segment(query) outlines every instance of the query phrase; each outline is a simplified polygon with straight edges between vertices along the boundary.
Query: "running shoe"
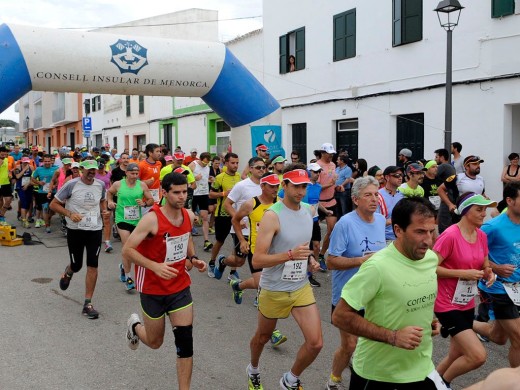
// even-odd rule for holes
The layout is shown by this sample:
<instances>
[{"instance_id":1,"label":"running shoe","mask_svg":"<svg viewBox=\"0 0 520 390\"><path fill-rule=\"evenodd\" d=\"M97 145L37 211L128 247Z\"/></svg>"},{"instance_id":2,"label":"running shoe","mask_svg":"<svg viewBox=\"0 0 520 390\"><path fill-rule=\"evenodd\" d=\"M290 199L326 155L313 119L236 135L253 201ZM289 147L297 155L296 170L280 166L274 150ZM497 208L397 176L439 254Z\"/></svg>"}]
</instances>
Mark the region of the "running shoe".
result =
<instances>
[{"instance_id":1,"label":"running shoe","mask_svg":"<svg viewBox=\"0 0 520 390\"><path fill-rule=\"evenodd\" d=\"M213 264L209 263L207 269L208 277L213 278L215 278L214 269L215 271L215 264Z\"/></svg>"},{"instance_id":2,"label":"running shoe","mask_svg":"<svg viewBox=\"0 0 520 390\"><path fill-rule=\"evenodd\" d=\"M223 255L219 255L216 260L214 270L214 275L215 279L220 280L222 277L224 270L226 266L223 261L224 261L226 257Z\"/></svg>"},{"instance_id":3,"label":"running shoe","mask_svg":"<svg viewBox=\"0 0 520 390\"><path fill-rule=\"evenodd\" d=\"M39 228L45 225L44 221L43 221L40 219L36 219L35 226L35 228Z\"/></svg>"},{"instance_id":4,"label":"running shoe","mask_svg":"<svg viewBox=\"0 0 520 390\"><path fill-rule=\"evenodd\" d=\"M280 383L281 389L290 390L303 390L303 386L301 384L299 378L294 386L291 386L287 383L286 378L286 374L283 374L283 375L280 380Z\"/></svg>"},{"instance_id":5,"label":"running shoe","mask_svg":"<svg viewBox=\"0 0 520 390\"><path fill-rule=\"evenodd\" d=\"M112 227L112 234L114 239L120 239L120 236L117 229L117 225L115 223Z\"/></svg>"},{"instance_id":6,"label":"running shoe","mask_svg":"<svg viewBox=\"0 0 520 390\"><path fill-rule=\"evenodd\" d=\"M326 385L326 389L329 390L346 390L346 388L343 384L342 382L335 382L330 379L329 379Z\"/></svg>"},{"instance_id":7,"label":"running shoe","mask_svg":"<svg viewBox=\"0 0 520 390\"><path fill-rule=\"evenodd\" d=\"M325 259L324 255L320 254L319 257L320 272L326 272L327 270L326 262Z\"/></svg>"},{"instance_id":8,"label":"running shoe","mask_svg":"<svg viewBox=\"0 0 520 390\"><path fill-rule=\"evenodd\" d=\"M125 286L127 290L127 291L131 291L131 290L135 289L135 285L133 279L130 277L129 277L126 279Z\"/></svg>"},{"instance_id":9,"label":"running shoe","mask_svg":"<svg viewBox=\"0 0 520 390\"><path fill-rule=\"evenodd\" d=\"M51 230L50 226L46 226L45 230L46 232L47 233L51 233Z\"/></svg>"},{"instance_id":10,"label":"running shoe","mask_svg":"<svg viewBox=\"0 0 520 390\"><path fill-rule=\"evenodd\" d=\"M113 248L110 241L104 243L104 251L107 253L109 253L113 251Z\"/></svg>"},{"instance_id":11,"label":"running shoe","mask_svg":"<svg viewBox=\"0 0 520 390\"><path fill-rule=\"evenodd\" d=\"M209 228L209 233L210 235L214 235L215 233L215 229L213 228Z\"/></svg>"},{"instance_id":12,"label":"running shoe","mask_svg":"<svg viewBox=\"0 0 520 390\"><path fill-rule=\"evenodd\" d=\"M23 228L27 228L26 229L31 227L30 224L27 219L23 219L22 222L22 223Z\"/></svg>"},{"instance_id":13,"label":"running shoe","mask_svg":"<svg viewBox=\"0 0 520 390\"><path fill-rule=\"evenodd\" d=\"M260 381L260 374L251 374L247 369L248 380L249 378L248 383L249 385L248 390L263 390L263 387Z\"/></svg>"},{"instance_id":14,"label":"running shoe","mask_svg":"<svg viewBox=\"0 0 520 390\"><path fill-rule=\"evenodd\" d=\"M89 303L83 306L82 314L86 316L87 316L88 319L96 319L100 316L99 315L98 311L96 311L91 303Z\"/></svg>"},{"instance_id":15,"label":"running shoe","mask_svg":"<svg viewBox=\"0 0 520 390\"><path fill-rule=\"evenodd\" d=\"M243 291L239 288L239 284L240 282L236 280L232 280L228 282L231 287L233 292L233 297L236 304L240 304L242 303L242 299Z\"/></svg>"},{"instance_id":16,"label":"running shoe","mask_svg":"<svg viewBox=\"0 0 520 390\"><path fill-rule=\"evenodd\" d=\"M272 334L271 337L271 345L274 347L276 347L287 341L287 337L281 333L278 329L275 329Z\"/></svg>"},{"instance_id":17,"label":"running shoe","mask_svg":"<svg viewBox=\"0 0 520 390\"><path fill-rule=\"evenodd\" d=\"M490 341L489 338L485 337L486 336L481 335L478 333L476 333L478 339L482 342L488 342Z\"/></svg>"},{"instance_id":18,"label":"running shoe","mask_svg":"<svg viewBox=\"0 0 520 390\"><path fill-rule=\"evenodd\" d=\"M123 265L121 262L119 265L119 271L120 273L119 280L123 283L127 282L126 281L126 277Z\"/></svg>"},{"instance_id":19,"label":"running shoe","mask_svg":"<svg viewBox=\"0 0 520 390\"><path fill-rule=\"evenodd\" d=\"M65 270L60 279L59 285L61 290L65 291L69 287L70 281L73 275L68 273L69 266L66 266Z\"/></svg>"},{"instance_id":20,"label":"running shoe","mask_svg":"<svg viewBox=\"0 0 520 390\"><path fill-rule=\"evenodd\" d=\"M6 221L5 217L0 217L0 226L6 226L9 224Z\"/></svg>"},{"instance_id":21,"label":"running shoe","mask_svg":"<svg viewBox=\"0 0 520 390\"><path fill-rule=\"evenodd\" d=\"M193 235L191 236L199 236L200 234L200 233L196 227L194 226L193 226L191 234Z\"/></svg>"},{"instance_id":22,"label":"running shoe","mask_svg":"<svg viewBox=\"0 0 520 390\"><path fill-rule=\"evenodd\" d=\"M312 287L321 287L321 284L315 279L313 275L310 275L308 278L309 282Z\"/></svg>"},{"instance_id":23,"label":"running shoe","mask_svg":"<svg viewBox=\"0 0 520 390\"><path fill-rule=\"evenodd\" d=\"M233 272L232 270L228 276L228 281L235 280L239 282L241 282L241 280L239 276L238 271L234 270Z\"/></svg>"},{"instance_id":24,"label":"running shoe","mask_svg":"<svg viewBox=\"0 0 520 390\"><path fill-rule=\"evenodd\" d=\"M208 252L212 249L213 245L210 241L206 240L205 239L204 246L203 250L207 252Z\"/></svg>"},{"instance_id":25,"label":"running shoe","mask_svg":"<svg viewBox=\"0 0 520 390\"><path fill-rule=\"evenodd\" d=\"M33 217L31 215L28 219L29 224L30 223L34 223L35 221Z\"/></svg>"},{"instance_id":26,"label":"running shoe","mask_svg":"<svg viewBox=\"0 0 520 390\"><path fill-rule=\"evenodd\" d=\"M134 313L132 314L131 314L127 321L127 331L126 336L129 348L133 350L137 350L139 343L139 338L135 332L134 331L134 325L141 323L138 314Z\"/></svg>"}]
</instances>

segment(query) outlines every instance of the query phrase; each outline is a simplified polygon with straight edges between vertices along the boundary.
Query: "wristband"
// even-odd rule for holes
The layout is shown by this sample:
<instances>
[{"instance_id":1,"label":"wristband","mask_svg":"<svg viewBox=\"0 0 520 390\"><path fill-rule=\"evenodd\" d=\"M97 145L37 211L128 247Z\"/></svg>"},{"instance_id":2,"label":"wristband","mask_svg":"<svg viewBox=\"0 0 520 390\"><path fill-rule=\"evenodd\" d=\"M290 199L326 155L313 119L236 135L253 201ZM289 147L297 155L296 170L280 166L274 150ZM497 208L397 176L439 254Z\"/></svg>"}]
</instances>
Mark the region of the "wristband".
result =
<instances>
[{"instance_id":1,"label":"wristband","mask_svg":"<svg viewBox=\"0 0 520 390\"><path fill-rule=\"evenodd\" d=\"M393 333L392 338L391 344L394 348L396 346L396 342L397 330L393 330L392 333Z\"/></svg>"},{"instance_id":2,"label":"wristband","mask_svg":"<svg viewBox=\"0 0 520 390\"><path fill-rule=\"evenodd\" d=\"M187 258L187 259L191 261L189 262L194 262L191 260L195 259L199 260L199 258L195 255Z\"/></svg>"},{"instance_id":3,"label":"wristband","mask_svg":"<svg viewBox=\"0 0 520 390\"><path fill-rule=\"evenodd\" d=\"M290 260L294 260L293 253L292 255L292 250L290 250L287 252L289 259Z\"/></svg>"}]
</instances>

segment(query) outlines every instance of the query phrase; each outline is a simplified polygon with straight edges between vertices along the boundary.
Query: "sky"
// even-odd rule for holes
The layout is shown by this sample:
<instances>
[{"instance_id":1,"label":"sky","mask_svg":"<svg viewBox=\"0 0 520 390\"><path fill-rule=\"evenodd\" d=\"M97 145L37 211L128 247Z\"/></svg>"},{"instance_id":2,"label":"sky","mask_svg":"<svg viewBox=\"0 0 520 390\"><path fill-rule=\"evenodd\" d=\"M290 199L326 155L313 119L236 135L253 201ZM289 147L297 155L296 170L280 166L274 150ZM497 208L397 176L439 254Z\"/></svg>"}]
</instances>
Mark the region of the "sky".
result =
<instances>
[{"instance_id":1,"label":"sky","mask_svg":"<svg viewBox=\"0 0 520 390\"><path fill-rule=\"evenodd\" d=\"M0 0L0 23L39 26L37 27L59 28L90 29L117 24L192 8L217 10L219 18L219 39L224 42L262 27L262 0L190 0L184 1L144 0L67 0L25 0L21 1L5 0ZM9 119L18 122L20 117L14 110L14 105L0 114L0 119ZM237 18L245 18L237 20L225 20Z\"/></svg>"}]
</instances>

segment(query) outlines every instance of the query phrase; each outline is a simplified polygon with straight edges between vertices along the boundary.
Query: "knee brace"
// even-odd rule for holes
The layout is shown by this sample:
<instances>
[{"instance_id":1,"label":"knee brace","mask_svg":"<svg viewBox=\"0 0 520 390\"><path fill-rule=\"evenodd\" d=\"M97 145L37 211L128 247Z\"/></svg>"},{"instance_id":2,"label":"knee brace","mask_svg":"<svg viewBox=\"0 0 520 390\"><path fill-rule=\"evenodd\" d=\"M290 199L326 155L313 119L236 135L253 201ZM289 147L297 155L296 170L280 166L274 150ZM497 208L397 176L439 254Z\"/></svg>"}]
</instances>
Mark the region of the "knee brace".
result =
<instances>
[{"instance_id":1,"label":"knee brace","mask_svg":"<svg viewBox=\"0 0 520 390\"><path fill-rule=\"evenodd\" d=\"M177 358L189 358L193 356L193 337L192 333L193 325L187 326L177 326L173 328L174 338L175 336L175 343L177 351Z\"/></svg>"}]
</instances>

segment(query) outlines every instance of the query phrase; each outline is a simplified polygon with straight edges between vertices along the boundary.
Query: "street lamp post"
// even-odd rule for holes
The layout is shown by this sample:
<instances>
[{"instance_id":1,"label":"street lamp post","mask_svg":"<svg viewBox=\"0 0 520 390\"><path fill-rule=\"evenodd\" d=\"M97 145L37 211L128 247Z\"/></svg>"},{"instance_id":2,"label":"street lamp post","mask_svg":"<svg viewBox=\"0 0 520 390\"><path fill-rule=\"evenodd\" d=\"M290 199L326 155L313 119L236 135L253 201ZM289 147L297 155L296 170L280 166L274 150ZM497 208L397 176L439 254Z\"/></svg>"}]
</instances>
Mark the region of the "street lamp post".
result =
<instances>
[{"instance_id":1,"label":"street lamp post","mask_svg":"<svg viewBox=\"0 0 520 390\"><path fill-rule=\"evenodd\" d=\"M447 47L446 70L446 88L445 111L445 120L444 141L445 149L451 152L452 132L452 31L458 24L461 11L464 7L456 0L441 0L434 12L436 10L440 25L447 31Z\"/></svg>"},{"instance_id":2,"label":"street lamp post","mask_svg":"<svg viewBox=\"0 0 520 390\"><path fill-rule=\"evenodd\" d=\"M84 105L85 116L86 116L87 118L90 113L90 99L85 99L83 103ZM87 152L90 152L90 147L89 143L90 137L86 137L86 142Z\"/></svg>"}]
</instances>

